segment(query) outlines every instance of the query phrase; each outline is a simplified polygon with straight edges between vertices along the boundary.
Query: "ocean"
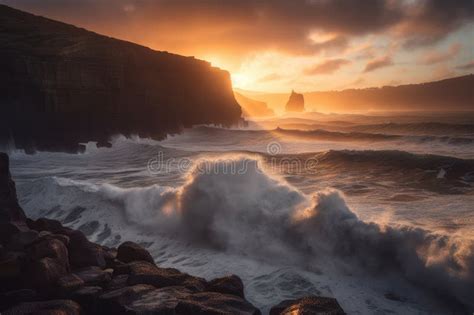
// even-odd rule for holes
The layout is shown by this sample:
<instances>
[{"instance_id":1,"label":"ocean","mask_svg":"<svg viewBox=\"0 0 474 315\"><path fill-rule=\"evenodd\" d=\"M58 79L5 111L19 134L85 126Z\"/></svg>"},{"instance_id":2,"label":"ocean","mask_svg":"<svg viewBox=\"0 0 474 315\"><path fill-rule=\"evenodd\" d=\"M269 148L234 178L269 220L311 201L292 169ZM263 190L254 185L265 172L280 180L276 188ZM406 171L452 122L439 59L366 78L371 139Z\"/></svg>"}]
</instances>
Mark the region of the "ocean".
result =
<instances>
[{"instance_id":1,"label":"ocean","mask_svg":"<svg viewBox=\"0 0 474 315\"><path fill-rule=\"evenodd\" d=\"M474 118L465 114L439 115L403 114L391 115L328 115L308 113L275 118L250 120L246 127L224 128L213 126L197 126L161 141L116 135L112 148L96 148L95 143L88 143L84 154L40 153L27 155L20 151L11 151L11 168L21 203L28 216L53 218L82 231L93 241L112 247L126 240L138 242L147 248L160 266L172 266L185 272L210 279L232 273L239 275L244 281L246 297L265 313L274 305L285 299L314 294L335 297L348 314L449 314L461 308L474 310Z\"/></svg>"}]
</instances>

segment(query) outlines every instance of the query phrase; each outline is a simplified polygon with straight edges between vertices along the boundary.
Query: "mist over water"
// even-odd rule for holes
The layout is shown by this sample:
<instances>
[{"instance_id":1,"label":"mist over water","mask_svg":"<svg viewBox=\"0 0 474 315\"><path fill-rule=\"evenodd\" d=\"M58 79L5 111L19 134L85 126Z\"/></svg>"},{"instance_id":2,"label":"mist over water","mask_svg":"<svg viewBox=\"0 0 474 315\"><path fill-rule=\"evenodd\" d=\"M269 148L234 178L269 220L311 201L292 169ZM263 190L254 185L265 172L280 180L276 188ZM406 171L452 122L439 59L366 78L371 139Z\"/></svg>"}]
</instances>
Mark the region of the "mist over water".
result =
<instances>
[{"instance_id":1,"label":"mist over water","mask_svg":"<svg viewBox=\"0 0 474 315\"><path fill-rule=\"evenodd\" d=\"M305 125L319 125L313 129L270 126L270 121L259 121L245 129L194 128L160 142L144 139L114 138L112 148L97 148L89 143L85 154L41 153L31 156L18 152L12 152L12 171L23 207L31 217L48 216L80 229L93 240L108 246L115 246L124 240L133 240L148 246L158 263L209 278L229 273L240 274L246 285L248 298L265 311L280 300L310 294L334 295L348 313L445 313L465 307L474 308L471 297L474 284L474 212L471 207L474 202L474 137L469 123L446 122L431 124L424 122L379 123L369 124L365 121L324 121L305 118ZM301 123L301 119L289 122L286 118L281 123ZM441 134L433 126L444 130Z\"/></svg>"}]
</instances>

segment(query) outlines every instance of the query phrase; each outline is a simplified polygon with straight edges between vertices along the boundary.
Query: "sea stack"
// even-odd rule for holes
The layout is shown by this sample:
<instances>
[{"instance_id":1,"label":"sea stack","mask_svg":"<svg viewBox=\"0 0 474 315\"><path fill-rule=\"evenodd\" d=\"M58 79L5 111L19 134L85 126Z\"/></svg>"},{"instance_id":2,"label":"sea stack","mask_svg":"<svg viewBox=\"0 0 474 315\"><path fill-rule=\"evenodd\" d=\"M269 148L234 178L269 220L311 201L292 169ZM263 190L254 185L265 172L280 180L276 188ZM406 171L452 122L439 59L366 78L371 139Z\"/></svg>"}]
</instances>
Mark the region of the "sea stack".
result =
<instances>
[{"instance_id":1,"label":"sea stack","mask_svg":"<svg viewBox=\"0 0 474 315\"><path fill-rule=\"evenodd\" d=\"M0 128L0 145L13 144L14 149L24 149L28 154L37 151L49 151L80 152L86 148L80 144L91 141L99 142L100 146L110 146L107 139L116 134L135 135L160 139L171 133L179 132L182 128L200 124L230 125L240 123L242 111L234 97L229 72L213 67L205 61L150 49L133 43L104 36L70 25L20 11L0 4Z\"/></svg>"},{"instance_id":2,"label":"sea stack","mask_svg":"<svg viewBox=\"0 0 474 315\"><path fill-rule=\"evenodd\" d=\"M305 110L304 103L304 98L303 94L296 93L293 89L292 92L288 101L285 108L286 112L302 112Z\"/></svg>"}]
</instances>

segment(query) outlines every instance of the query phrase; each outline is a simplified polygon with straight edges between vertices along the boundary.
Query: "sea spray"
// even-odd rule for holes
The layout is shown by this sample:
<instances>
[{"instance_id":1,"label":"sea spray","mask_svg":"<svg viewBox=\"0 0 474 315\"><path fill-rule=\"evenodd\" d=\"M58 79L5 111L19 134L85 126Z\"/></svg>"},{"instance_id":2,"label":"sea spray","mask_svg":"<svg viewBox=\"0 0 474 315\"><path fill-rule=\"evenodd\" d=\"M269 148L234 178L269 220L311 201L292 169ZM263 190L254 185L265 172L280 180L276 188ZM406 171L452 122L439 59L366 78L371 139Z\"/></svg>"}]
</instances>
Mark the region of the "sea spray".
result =
<instances>
[{"instance_id":1,"label":"sea spray","mask_svg":"<svg viewBox=\"0 0 474 315\"><path fill-rule=\"evenodd\" d=\"M414 283L455 299L473 309L470 290L474 287L474 244L468 240L461 240L421 229L404 226L385 226L360 220L354 212L349 209L342 194L334 190L315 192L313 198L302 193L279 178L271 176L262 169L258 159L248 156L235 156L234 158L197 160L195 167L189 173L185 184L178 188L163 187L156 185L147 187L121 188L109 184L101 185L58 178L48 179L47 183L37 184L43 192L35 191L42 199L28 199L24 207L31 212L33 208L50 209L56 206L68 206L81 205L93 211L95 218L108 223L113 230L125 231L132 228L179 239L191 244L267 260L271 262L288 256L314 260L330 257L341 258L353 267L375 273L398 272ZM229 168L229 162L241 170L245 165L245 172L218 172ZM202 163L212 165L210 172L203 171ZM298 263L298 258L287 262ZM67 196L59 200L56 196Z\"/></svg>"}]
</instances>

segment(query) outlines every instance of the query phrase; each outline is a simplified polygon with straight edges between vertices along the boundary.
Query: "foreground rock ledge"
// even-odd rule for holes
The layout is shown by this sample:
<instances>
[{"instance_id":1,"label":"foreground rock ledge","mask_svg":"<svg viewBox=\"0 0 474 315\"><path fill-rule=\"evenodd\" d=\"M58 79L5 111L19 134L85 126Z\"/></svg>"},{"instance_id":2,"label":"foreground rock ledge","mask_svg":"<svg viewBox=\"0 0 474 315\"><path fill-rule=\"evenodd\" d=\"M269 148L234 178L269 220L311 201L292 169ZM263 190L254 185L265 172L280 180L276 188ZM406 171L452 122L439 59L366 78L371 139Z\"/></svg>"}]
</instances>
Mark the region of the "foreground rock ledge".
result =
<instances>
[{"instance_id":1,"label":"foreground rock ledge","mask_svg":"<svg viewBox=\"0 0 474 315\"><path fill-rule=\"evenodd\" d=\"M7 314L143 314L174 314L179 315L202 314L229 314L258 315L262 312L245 299L243 283L238 276L232 275L208 281L179 271L173 268L162 268L156 265L149 252L138 244L131 242L125 242L116 249L109 248L90 242L82 232L63 226L59 221L43 218L36 220L28 219L18 203L15 186L10 176L8 155L0 152L0 314ZM284 301L272 309L271 314L344 314L336 300L327 298L312 297L299 300Z\"/></svg>"}]
</instances>

